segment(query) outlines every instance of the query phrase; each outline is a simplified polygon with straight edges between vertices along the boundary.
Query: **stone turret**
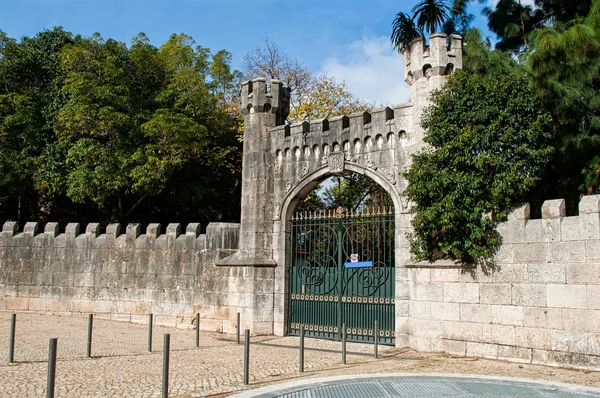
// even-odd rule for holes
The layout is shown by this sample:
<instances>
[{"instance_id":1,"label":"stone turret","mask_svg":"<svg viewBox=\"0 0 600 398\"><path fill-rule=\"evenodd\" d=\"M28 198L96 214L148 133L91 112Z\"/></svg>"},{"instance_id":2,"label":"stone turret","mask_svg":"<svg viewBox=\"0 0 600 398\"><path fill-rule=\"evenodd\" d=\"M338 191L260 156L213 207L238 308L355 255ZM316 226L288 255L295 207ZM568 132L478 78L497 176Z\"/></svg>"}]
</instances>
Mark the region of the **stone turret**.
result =
<instances>
[{"instance_id":1,"label":"stone turret","mask_svg":"<svg viewBox=\"0 0 600 398\"><path fill-rule=\"evenodd\" d=\"M242 103L241 114L245 117L253 113L264 113L267 115L274 115L275 121L269 121L269 124L274 124L273 127L284 124L289 113L290 101L290 89L281 82L277 80L271 80L270 91L265 78L258 78L253 80L244 82L242 86L241 101Z\"/></svg>"},{"instance_id":2,"label":"stone turret","mask_svg":"<svg viewBox=\"0 0 600 398\"><path fill-rule=\"evenodd\" d=\"M420 124L422 112L429 104L430 95L432 91L442 88L448 75L462 68L462 37L458 35L447 35L443 33L431 34L428 47L425 43L425 38L415 38L403 52L404 60L404 76L406 83L411 86L411 102L413 106L414 137L417 142L422 142L424 134Z\"/></svg>"},{"instance_id":3,"label":"stone turret","mask_svg":"<svg viewBox=\"0 0 600 398\"><path fill-rule=\"evenodd\" d=\"M430 43L427 47L423 38L417 38L413 40L408 48L404 50L403 54L404 58L404 77L406 82L413 88L420 79L433 80L440 83L444 77L456 70L462 69L462 37L458 35L450 35L450 37L443 33L437 33L430 36Z\"/></svg>"},{"instance_id":4,"label":"stone turret","mask_svg":"<svg viewBox=\"0 0 600 398\"><path fill-rule=\"evenodd\" d=\"M242 185L241 212L240 251L234 255L222 261L229 265L276 265L272 258L273 204L274 189L272 176L274 163L271 147L270 130L279 125L283 125L289 112L290 90L282 82L272 79L269 86L263 77L243 83L241 95L241 113L244 118L243 172Z\"/></svg>"}]
</instances>

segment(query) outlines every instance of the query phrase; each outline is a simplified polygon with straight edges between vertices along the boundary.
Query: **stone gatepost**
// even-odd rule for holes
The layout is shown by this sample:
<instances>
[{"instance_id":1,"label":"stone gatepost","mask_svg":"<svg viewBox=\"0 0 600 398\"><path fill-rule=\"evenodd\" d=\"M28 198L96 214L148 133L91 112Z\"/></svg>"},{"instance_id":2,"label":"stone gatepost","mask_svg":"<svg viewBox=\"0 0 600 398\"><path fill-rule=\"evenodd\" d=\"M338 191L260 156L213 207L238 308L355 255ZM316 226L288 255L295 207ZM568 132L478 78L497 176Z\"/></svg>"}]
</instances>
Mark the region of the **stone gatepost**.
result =
<instances>
[{"instance_id":1,"label":"stone gatepost","mask_svg":"<svg viewBox=\"0 0 600 398\"><path fill-rule=\"evenodd\" d=\"M244 136L241 211L241 223L239 249L235 254L220 261L218 266L244 267L239 298L239 306L242 317L242 327L251 329L252 334L272 334L274 318L274 279L276 263L273 258L273 216L274 182L273 174L274 158L271 149L270 130L284 123L289 111L290 90L279 81L271 80L269 88L264 77L243 83L241 97L241 113L244 118Z\"/></svg>"}]
</instances>

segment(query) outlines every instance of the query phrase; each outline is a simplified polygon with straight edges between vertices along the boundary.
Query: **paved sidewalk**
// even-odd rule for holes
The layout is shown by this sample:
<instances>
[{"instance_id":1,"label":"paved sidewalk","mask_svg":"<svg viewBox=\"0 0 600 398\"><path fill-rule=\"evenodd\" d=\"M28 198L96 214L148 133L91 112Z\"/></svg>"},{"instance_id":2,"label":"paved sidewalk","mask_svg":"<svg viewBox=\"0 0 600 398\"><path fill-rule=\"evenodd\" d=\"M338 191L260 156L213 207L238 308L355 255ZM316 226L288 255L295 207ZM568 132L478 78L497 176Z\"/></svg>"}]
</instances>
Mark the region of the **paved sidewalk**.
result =
<instances>
[{"instance_id":1,"label":"paved sidewalk","mask_svg":"<svg viewBox=\"0 0 600 398\"><path fill-rule=\"evenodd\" d=\"M422 354L380 346L381 353L379 361L374 358L372 345L348 344L348 366L341 365L340 342L306 339L305 374L298 374L298 337L252 337L250 365L250 386L243 386L243 345L235 344L235 336L202 332L199 349L195 347L195 331L154 326L153 353L147 353L147 325L94 319L92 359L86 359L87 317L63 317L26 313L17 313L15 363L8 364L8 352L10 313L0 311L0 397L41 397L45 395L48 349L48 340L54 337L58 338L58 358L56 378L56 397L160 397L162 368L162 345L164 333L171 333L170 382L170 397L224 397L241 391L274 383L309 378L366 373L423 372L490 374L542 379L600 387L600 373L464 358L454 358L443 355Z\"/></svg>"}]
</instances>

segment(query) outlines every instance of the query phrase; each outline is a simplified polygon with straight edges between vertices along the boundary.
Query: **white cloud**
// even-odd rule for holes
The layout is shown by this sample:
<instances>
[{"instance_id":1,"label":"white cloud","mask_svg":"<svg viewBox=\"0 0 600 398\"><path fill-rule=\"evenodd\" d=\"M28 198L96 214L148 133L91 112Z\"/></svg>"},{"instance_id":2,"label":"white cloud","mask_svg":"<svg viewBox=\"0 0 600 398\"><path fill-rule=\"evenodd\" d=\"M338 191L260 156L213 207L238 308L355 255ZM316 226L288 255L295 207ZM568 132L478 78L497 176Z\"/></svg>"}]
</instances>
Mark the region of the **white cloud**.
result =
<instances>
[{"instance_id":1,"label":"white cloud","mask_svg":"<svg viewBox=\"0 0 600 398\"><path fill-rule=\"evenodd\" d=\"M533 7L535 6L534 2L536 1L534 0L521 0L521 4L524 6L529 6ZM494 9L499 1L500 0L488 0L487 2L487 6L493 9Z\"/></svg>"},{"instance_id":2,"label":"white cloud","mask_svg":"<svg viewBox=\"0 0 600 398\"><path fill-rule=\"evenodd\" d=\"M322 70L339 81L345 81L347 87L353 95L370 102L387 105L393 105L409 101L410 89L403 79L403 60L401 55L392 48L388 37L364 37L361 39L353 42L348 46L347 51L343 59L333 57L325 60Z\"/></svg>"}]
</instances>

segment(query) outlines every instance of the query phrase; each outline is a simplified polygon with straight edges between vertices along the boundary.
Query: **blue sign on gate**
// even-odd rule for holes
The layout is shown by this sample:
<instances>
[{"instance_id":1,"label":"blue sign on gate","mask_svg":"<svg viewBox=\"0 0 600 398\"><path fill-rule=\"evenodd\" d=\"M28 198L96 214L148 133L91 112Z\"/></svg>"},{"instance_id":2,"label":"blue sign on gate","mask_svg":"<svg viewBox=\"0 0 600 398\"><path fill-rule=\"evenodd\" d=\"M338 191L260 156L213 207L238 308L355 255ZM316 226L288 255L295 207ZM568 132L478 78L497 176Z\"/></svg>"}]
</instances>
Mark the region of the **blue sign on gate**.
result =
<instances>
[{"instance_id":1,"label":"blue sign on gate","mask_svg":"<svg viewBox=\"0 0 600 398\"><path fill-rule=\"evenodd\" d=\"M344 265L345 268L354 268L371 267L373 266L373 262L371 261L363 261L361 262L345 262Z\"/></svg>"}]
</instances>

